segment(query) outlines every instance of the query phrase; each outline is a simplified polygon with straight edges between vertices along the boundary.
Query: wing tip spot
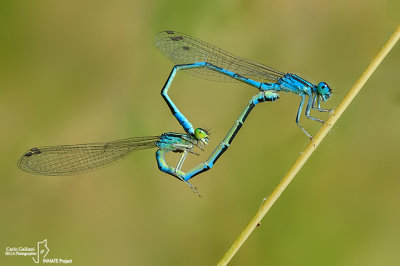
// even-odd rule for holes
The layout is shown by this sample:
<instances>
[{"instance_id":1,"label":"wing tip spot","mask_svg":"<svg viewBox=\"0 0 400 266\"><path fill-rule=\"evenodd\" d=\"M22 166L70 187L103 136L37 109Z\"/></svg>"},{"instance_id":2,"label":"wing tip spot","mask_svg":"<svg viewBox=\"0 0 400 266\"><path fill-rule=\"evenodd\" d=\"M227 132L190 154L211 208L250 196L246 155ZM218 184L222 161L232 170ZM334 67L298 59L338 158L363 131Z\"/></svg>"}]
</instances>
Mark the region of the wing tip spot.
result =
<instances>
[{"instance_id":1,"label":"wing tip spot","mask_svg":"<svg viewBox=\"0 0 400 266\"><path fill-rule=\"evenodd\" d=\"M31 156L35 154L39 154L42 152L37 148L36 147L29 150L29 151L24 154L24 156L28 157Z\"/></svg>"}]
</instances>

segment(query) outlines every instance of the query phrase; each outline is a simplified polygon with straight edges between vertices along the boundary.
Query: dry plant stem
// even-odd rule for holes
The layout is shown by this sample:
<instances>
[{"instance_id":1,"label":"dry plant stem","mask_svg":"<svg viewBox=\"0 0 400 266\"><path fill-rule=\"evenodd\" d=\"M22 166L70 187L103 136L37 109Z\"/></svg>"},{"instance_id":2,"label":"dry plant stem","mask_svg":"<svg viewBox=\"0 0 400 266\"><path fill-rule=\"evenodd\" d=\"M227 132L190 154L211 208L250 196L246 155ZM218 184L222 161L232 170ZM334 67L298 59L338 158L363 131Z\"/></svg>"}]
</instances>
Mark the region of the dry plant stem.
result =
<instances>
[{"instance_id":1,"label":"dry plant stem","mask_svg":"<svg viewBox=\"0 0 400 266\"><path fill-rule=\"evenodd\" d=\"M287 187L321 142L346 109L347 107L355 97L385 57L400 38L400 26L398 26L396 30L378 54L370 64L350 90L341 103L332 114L328 120L316 135L314 139L310 142L304 151L295 162L293 166L283 178L279 184L268 198L267 198L249 223L237 238L229 249L223 256L218 263L218 265L227 265L229 262L259 223L279 197Z\"/></svg>"}]
</instances>

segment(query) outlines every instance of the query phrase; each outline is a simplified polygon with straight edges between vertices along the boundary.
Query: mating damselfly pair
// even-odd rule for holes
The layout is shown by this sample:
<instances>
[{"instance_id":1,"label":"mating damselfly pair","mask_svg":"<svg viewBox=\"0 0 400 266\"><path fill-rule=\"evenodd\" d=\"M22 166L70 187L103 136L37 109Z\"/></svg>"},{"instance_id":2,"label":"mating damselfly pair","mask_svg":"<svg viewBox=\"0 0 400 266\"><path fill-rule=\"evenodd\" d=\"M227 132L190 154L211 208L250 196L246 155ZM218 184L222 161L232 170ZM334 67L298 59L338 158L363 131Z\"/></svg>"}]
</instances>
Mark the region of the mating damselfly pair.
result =
<instances>
[{"instance_id":1,"label":"mating damselfly pair","mask_svg":"<svg viewBox=\"0 0 400 266\"><path fill-rule=\"evenodd\" d=\"M188 182L193 177L212 168L221 155L227 150L253 108L259 103L269 101L275 101L279 99L279 92L289 92L299 95L301 99L295 121L304 133L312 140L311 134L300 124L300 117L305 104L305 117L323 123L324 121L310 115L312 109L322 112L328 112L332 110L321 108L321 101L326 102L333 92L324 81L316 85L294 74L281 72L265 65L239 57L198 39L189 36L175 31L164 31L155 36L155 42L160 51L175 64L167 80L162 89L161 94L171 111L186 133L165 133L160 136L133 138L103 143L51 146L33 148L23 154L18 163L19 168L30 173L42 175L70 175L82 173L102 167L125 157L129 152L150 148L157 148L156 157L159 169L164 172L170 174L187 183L193 190L194 186ZM252 97L225 137L206 160L187 172L182 171L182 166L188 153L197 154L192 150L196 147L202 149L208 142L209 136L207 131L200 128L195 129L186 117L181 113L168 94L169 89L176 74L179 70L184 70L195 76L207 79L223 81L236 80L256 88L259 92ZM170 151L183 153L175 167L168 166L163 156Z\"/></svg>"}]
</instances>

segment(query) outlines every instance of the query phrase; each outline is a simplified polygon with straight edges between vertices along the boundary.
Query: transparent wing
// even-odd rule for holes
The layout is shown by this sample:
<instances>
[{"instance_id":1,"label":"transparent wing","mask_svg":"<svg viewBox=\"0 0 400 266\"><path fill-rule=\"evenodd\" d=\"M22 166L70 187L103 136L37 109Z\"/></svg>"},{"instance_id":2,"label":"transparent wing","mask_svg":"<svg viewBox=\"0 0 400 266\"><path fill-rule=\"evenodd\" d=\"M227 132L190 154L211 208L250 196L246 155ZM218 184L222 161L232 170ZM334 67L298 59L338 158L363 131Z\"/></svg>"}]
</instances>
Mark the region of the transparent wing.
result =
<instances>
[{"instance_id":1,"label":"transparent wing","mask_svg":"<svg viewBox=\"0 0 400 266\"><path fill-rule=\"evenodd\" d=\"M156 136L151 137L143 137L131 138L108 142L71 145L47 146L29 149L20 159L17 164L20 169L29 173L41 175L47 175L51 176L60 175L71 175L85 172L100 168L125 157L129 152L157 147L156 142L160 138Z\"/></svg>"},{"instance_id":2,"label":"transparent wing","mask_svg":"<svg viewBox=\"0 0 400 266\"><path fill-rule=\"evenodd\" d=\"M188 64L202 62L207 62L245 77L261 82L275 82L285 74L265 65L241 58L205 42L181 33L173 31L165 31L155 35L155 40L156 46L160 49L163 54L176 64ZM220 73L204 68L196 68L188 70L193 75L210 80L227 81L232 79Z\"/></svg>"}]
</instances>

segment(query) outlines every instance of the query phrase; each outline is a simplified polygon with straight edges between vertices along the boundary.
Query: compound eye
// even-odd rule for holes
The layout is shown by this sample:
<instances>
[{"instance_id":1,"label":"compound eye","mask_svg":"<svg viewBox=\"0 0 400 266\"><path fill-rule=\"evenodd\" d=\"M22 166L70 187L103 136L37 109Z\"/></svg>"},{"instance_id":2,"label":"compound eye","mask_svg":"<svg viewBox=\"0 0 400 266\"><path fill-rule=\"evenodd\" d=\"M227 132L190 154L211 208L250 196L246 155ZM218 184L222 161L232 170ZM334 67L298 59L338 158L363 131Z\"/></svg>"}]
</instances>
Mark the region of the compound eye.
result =
<instances>
[{"instance_id":1,"label":"compound eye","mask_svg":"<svg viewBox=\"0 0 400 266\"><path fill-rule=\"evenodd\" d=\"M330 92L329 86L324 82L320 82L317 87L317 90L319 94L329 94Z\"/></svg>"},{"instance_id":2,"label":"compound eye","mask_svg":"<svg viewBox=\"0 0 400 266\"><path fill-rule=\"evenodd\" d=\"M196 139L198 140L202 140L203 139L208 138L208 134L206 130L200 128L196 128L195 130L195 134L194 134Z\"/></svg>"}]
</instances>

